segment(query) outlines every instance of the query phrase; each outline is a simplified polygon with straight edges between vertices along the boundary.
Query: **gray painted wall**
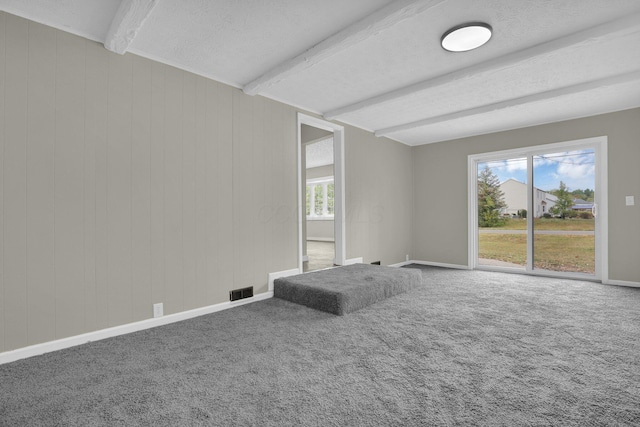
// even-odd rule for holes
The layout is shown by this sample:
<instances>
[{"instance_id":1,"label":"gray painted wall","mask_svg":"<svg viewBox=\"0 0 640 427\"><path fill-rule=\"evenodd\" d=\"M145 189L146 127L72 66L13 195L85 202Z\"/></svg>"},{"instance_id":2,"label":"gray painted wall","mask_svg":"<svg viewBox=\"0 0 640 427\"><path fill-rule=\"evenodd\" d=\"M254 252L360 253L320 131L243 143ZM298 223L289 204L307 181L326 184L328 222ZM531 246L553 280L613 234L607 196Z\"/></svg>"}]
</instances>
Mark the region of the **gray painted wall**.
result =
<instances>
[{"instance_id":1,"label":"gray painted wall","mask_svg":"<svg viewBox=\"0 0 640 427\"><path fill-rule=\"evenodd\" d=\"M367 131L351 127L345 127L345 154L346 160L345 173L346 177L347 259L363 256L366 263L380 261L386 265L405 261L405 255L410 254L412 237L411 220L413 211L412 156L412 148L385 138L377 138Z\"/></svg>"},{"instance_id":2,"label":"gray painted wall","mask_svg":"<svg viewBox=\"0 0 640 427\"><path fill-rule=\"evenodd\" d=\"M297 109L260 97L249 97L236 89L132 54L122 56L106 51L102 45L0 12L0 265L0 352L149 318L153 303L164 302L165 315L227 301L229 289L254 285L256 293L267 292L267 274L297 267ZM347 255L389 263L402 261L410 243L410 209L391 213L399 205L411 205L411 148L346 126ZM369 206L384 215L365 216L360 210ZM371 172L369 159L388 180ZM369 187L383 181L380 192L370 192Z\"/></svg>"},{"instance_id":3,"label":"gray painted wall","mask_svg":"<svg viewBox=\"0 0 640 427\"><path fill-rule=\"evenodd\" d=\"M414 190L415 207L413 229L413 255L415 259L452 264L468 265L467 188L467 155L608 135L609 265L609 279L640 282L640 202L640 169L637 165L640 154L640 108L608 114L503 132L415 147L413 152ZM625 195L635 195L636 205L632 207L625 206Z\"/></svg>"},{"instance_id":4,"label":"gray painted wall","mask_svg":"<svg viewBox=\"0 0 640 427\"><path fill-rule=\"evenodd\" d=\"M317 178L332 176L334 175L334 165L326 165L318 167L306 169L306 179L310 179Z\"/></svg>"},{"instance_id":5,"label":"gray painted wall","mask_svg":"<svg viewBox=\"0 0 640 427\"><path fill-rule=\"evenodd\" d=\"M335 235L334 226L335 228L334 220L307 220L307 234L306 239L312 241L335 241L334 233Z\"/></svg>"},{"instance_id":6,"label":"gray painted wall","mask_svg":"<svg viewBox=\"0 0 640 427\"><path fill-rule=\"evenodd\" d=\"M301 127L301 137L302 143L306 143L314 141L328 136L332 134L332 132L317 128L309 125L303 124Z\"/></svg>"}]
</instances>

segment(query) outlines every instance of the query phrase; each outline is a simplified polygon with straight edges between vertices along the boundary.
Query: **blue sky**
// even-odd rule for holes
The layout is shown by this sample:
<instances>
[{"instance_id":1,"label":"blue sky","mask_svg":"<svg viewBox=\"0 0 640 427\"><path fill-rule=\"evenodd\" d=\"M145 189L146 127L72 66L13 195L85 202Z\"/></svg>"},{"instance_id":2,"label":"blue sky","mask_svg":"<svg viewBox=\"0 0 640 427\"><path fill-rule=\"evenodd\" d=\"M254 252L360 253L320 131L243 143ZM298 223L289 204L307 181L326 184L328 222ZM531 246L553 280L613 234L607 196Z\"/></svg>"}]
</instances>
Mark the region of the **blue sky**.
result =
<instances>
[{"instance_id":1,"label":"blue sky","mask_svg":"<svg viewBox=\"0 0 640 427\"><path fill-rule=\"evenodd\" d=\"M546 154L534 157L534 187L547 191L559 188L560 181L564 182L571 191L579 189L594 189L595 175L595 155L593 150L578 150L572 151ZM510 178L523 182L527 181L526 158L516 158L512 159L488 162L489 166L502 182ZM484 168L485 163L479 163L479 169Z\"/></svg>"}]
</instances>

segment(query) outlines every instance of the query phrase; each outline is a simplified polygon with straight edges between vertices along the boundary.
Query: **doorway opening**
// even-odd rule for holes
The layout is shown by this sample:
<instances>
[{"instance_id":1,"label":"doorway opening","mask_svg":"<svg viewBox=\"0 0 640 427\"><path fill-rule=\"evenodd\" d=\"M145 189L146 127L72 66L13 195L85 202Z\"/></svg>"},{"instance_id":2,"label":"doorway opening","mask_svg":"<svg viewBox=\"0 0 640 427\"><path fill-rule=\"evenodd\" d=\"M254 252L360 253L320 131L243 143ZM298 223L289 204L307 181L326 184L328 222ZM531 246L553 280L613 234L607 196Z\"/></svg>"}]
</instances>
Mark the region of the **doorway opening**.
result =
<instances>
[{"instance_id":1,"label":"doorway opening","mask_svg":"<svg viewBox=\"0 0 640 427\"><path fill-rule=\"evenodd\" d=\"M298 161L299 237L299 270L305 272L312 271L344 264L345 260L344 205L344 132L343 127L317 118L298 114Z\"/></svg>"},{"instance_id":2,"label":"doorway opening","mask_svg":"<svg viewBox=\"0 0 640 427\"><path fill-rule=\"evenodd\" d=\"M606 233L607 228L606 161L606 136L582 140L469 156L469 219L470 241L469 263L472 268L515 271L530 274L600 280L607 280Z\"/></svg>"}]
</instances>

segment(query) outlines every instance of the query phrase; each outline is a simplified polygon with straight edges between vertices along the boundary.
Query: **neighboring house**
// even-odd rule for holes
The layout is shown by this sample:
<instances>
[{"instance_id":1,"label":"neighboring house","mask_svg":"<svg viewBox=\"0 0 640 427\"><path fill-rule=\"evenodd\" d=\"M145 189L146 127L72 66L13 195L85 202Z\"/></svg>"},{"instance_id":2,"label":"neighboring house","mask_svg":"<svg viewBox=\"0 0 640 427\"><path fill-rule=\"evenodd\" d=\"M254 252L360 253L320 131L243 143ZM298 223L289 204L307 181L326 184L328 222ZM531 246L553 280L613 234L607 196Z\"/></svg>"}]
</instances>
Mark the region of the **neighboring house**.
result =
<instances>
[{"instance_id":1,"label":"neighboring house","mask_svg":"<svg viewBox=\"0 0 640 427\"><path fill-rule=\"evenodd\" d=\"M572 209L576 211L586 211L590 212L593 210L594 204L593 202L588 202L584 200L580 199L574 199Z\"/></svg>"},{"instance_id":2,"label":"neighboring house","mask_svg":"<svg viewBox=\"0 0 640 427\"><path fill-rule=\"evenodd\" d=\"M507 206L502 211L503 214L507 214L512 216L517 215L518 211L523 210L527 210L527 188L526 184L511 178L500 184L500 188L504 195L504 199ZM557 197L547 192L534 187L534 204L533 215L535 218L540 217L544 214L549 212L549 209L555 205L557 201Z\"/></svg>"}]
</instances>

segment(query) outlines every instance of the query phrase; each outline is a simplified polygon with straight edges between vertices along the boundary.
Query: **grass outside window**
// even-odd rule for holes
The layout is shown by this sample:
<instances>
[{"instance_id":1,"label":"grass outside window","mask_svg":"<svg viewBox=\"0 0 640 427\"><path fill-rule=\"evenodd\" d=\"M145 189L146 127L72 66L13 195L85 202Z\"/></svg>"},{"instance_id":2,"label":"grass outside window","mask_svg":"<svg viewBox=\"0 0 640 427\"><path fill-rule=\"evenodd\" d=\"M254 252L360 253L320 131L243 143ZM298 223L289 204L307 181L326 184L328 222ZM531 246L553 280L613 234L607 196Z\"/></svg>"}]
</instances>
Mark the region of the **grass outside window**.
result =
<instances>
[{"instance_id":1,"label":"grass outside window","mask_svg":"<svg viewBox=\"0 0 640 427\"><path fill-rule=\"evenodd\" d=\"M534 234L534 269L564 272L595 273L595 235L578 235ZM479 237L479 258L495 260L511 263L525 267L527 256L527 235L523 233L519 234L493 234L480 232ZM594 231L594 220L576 219L551 219L542 218L534 220L534 230L583 231ZM506 225L499 227L493 227L485 230L526 230L526 219L509 219Z\"/></svg>"}]
</instances>

